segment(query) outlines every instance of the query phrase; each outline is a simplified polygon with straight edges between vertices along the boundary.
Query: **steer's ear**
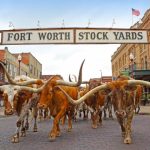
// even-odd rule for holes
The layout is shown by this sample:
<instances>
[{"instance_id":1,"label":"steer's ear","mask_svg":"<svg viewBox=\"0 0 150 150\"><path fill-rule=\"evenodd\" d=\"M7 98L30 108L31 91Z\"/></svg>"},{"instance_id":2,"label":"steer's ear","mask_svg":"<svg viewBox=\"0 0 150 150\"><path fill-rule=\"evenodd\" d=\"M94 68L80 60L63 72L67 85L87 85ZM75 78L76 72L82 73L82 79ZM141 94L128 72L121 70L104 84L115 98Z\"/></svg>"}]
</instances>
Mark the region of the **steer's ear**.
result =
<instances>
[{"instance_id":1,"label":"steer's ear","mask_svg":"<svg viewBox=\"0 0 150 150\"><path fill-rule=\"evenodd\" d=\"M125 90L130 91L135 91L137 88L136 84L135 86L131 85L133 86L129 85L127 85L123 88L125 88Z\"/></svg>"}]
</instances>

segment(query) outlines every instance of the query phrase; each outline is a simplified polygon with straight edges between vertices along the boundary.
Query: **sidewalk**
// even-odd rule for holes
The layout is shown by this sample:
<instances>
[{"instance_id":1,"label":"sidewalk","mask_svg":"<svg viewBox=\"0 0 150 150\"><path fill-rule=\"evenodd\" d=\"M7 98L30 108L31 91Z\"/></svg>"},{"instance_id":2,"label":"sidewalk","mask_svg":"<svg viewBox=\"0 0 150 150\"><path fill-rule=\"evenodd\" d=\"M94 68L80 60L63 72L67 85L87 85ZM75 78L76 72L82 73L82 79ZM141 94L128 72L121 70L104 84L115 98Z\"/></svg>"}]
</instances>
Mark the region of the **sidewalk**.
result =
<instances>
[{"instance_id":1,"label":"sidewalk","mask_svg":"<svg viewBox=\"0 0 150 150\"><path fill-rule=\"evenodd\" d=\"M140 110L139 114L142 115L150 115L150 106L148 105L146 106L140 106Z\"/></svg>"}]
</instances>

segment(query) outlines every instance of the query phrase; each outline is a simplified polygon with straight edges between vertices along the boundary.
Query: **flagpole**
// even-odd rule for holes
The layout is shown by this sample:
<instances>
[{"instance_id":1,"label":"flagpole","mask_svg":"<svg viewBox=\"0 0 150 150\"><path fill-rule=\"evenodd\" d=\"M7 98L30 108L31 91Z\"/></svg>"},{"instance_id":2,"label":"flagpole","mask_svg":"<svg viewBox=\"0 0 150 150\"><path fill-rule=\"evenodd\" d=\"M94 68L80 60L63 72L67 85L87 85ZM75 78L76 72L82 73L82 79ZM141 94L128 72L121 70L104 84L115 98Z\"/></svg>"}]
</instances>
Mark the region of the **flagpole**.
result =
<instances>
[{"instance_id":1,"label":"flagpole","mask_svg":"<svg viewBox=\"0 0 150 150\"><path fill-rule=\"evenodd\" d=\"M132 27L133 25L133 12L131 14L132 16ZM132 9L131 7L132 12L133 10Z\"/></svg>"},{"instance_id":2,"label":"flagpole","mask_svg":"<svg viewBox=\"0 0 150 150\"><path fill-rule=\"evenodd\" d=\"M132 15L132 27L133 25L133 13Z\"/></svg>"}]
</instances>

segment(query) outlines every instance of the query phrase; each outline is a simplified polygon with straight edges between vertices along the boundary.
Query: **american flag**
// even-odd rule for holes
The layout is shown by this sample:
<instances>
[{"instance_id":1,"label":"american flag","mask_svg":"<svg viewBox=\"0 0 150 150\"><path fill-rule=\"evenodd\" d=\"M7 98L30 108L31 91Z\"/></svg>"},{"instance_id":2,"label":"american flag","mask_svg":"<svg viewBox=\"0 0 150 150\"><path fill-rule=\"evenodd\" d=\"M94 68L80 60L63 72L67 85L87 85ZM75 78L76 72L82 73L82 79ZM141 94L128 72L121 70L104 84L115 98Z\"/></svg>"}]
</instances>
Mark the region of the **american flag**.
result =
<instances>
[{"instance_id":1,"label":"american flag","mask_svg":"<svg viewBox=\"0 0 150 150\"><path fill-rule=\"evenodd\" d=\"M140 15L140 11L136 9L133 9L132 7L132 15L139 16Z\"/></svg>"}]
</instances>

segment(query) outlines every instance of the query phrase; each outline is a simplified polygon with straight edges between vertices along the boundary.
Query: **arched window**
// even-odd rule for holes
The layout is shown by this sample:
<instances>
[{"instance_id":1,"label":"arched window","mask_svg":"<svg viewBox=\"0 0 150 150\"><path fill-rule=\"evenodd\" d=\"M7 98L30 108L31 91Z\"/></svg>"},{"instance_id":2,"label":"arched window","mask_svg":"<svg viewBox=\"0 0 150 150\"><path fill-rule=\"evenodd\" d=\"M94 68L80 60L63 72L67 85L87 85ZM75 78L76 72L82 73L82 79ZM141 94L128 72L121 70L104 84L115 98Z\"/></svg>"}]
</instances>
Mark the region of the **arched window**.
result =
<instances>
[{"instance_id":1,"label":"arched window","mask_svg":"<svg viewBox=\"0 0 150 150\"><path fill-rule=\"evenodd\" d=\"M148 65L147 62L147 56L145 56L145 69L147 70Z\"/></svg>"},{"instance_id":2,"label":"arched window","mask_svg":"<svg viewBox=\"0 0 150 150\"><path fill-rule=\"evenodd\" d=\"M141 69L144 69L144 61L142 57L141 62Z\"/></svg>"}]
</instances>

